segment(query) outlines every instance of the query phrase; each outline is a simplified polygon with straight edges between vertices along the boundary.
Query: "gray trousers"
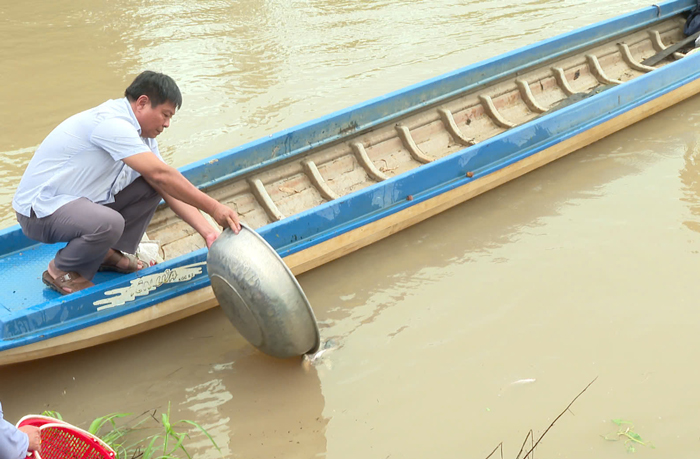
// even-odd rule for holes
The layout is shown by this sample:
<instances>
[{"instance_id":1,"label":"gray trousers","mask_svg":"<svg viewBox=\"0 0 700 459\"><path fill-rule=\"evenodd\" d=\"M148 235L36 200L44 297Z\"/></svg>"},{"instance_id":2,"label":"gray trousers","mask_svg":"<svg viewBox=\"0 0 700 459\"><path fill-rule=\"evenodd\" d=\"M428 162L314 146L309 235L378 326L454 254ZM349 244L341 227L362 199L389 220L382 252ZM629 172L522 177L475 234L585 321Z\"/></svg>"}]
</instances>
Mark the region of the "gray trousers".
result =
<instances>
[{"instance_id":1,"label":"gray trousers","mask_svg":"<svg viewBox=\"0 0 700 459\"><path fill-rule=\"evenodd\" d=\"M54 259L55 266L60 270L69 272L73 271L90 280L94 277L110 248L134 254L162 197L140 176L131 184L115 195L115 202L104 205L96 204L85 198L78 199L62 206L51 215L43 218L38 218L32 210L30 218L17 213L17 218L24 234L31 239L50 244L61 242L68 242L64 248L58 251Z\"/></svg>"}]
</instances>

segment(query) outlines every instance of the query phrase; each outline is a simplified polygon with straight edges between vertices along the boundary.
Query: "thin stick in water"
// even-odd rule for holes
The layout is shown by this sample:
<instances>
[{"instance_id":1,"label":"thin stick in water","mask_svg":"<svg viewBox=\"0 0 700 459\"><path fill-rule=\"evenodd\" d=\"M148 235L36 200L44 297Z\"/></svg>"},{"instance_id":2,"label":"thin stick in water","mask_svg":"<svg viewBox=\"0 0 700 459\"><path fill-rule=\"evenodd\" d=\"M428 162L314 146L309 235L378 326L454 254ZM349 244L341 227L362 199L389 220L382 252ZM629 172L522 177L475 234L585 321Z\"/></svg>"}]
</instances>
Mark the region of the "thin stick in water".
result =
<instances>
[{"instance_id":1,"label":"thin stick in water","mask_svg":"<svg viewBox=\"0 0 700 459\"><path fill-rule=\"evenodd\" d=\"M496 452L500 447L500 453L501 459L503 459L503 444L502 442L484 459L490 459Z\"/></svg>"},{"instance_id":2,"label":"thin stick in water","mask_svg":"<svg viewBox=\"0 0 700 459\"><path fill-rule=\"evenodd\" d=\"M531 429L526 436L524 440L520 450L517 456L516 455L516 459L520 459L520 457L526 445L529 438L531 437L534 442L534 433L532 429Z\"/></svg>"},{"instance_id":3,"label":"thin stick in water","mask_svg":"<svg viewBox=\"0 0 700 459\"><path fill-rule=\"evenodd\" d=\"M561 417L565 414L574 403L598 378L597 377L591 381L568 405L554 420L544 432L538 439L533 446L523 458L526 459L531 455L540 442L548 432Z\"/></svg>"}]
</instances>

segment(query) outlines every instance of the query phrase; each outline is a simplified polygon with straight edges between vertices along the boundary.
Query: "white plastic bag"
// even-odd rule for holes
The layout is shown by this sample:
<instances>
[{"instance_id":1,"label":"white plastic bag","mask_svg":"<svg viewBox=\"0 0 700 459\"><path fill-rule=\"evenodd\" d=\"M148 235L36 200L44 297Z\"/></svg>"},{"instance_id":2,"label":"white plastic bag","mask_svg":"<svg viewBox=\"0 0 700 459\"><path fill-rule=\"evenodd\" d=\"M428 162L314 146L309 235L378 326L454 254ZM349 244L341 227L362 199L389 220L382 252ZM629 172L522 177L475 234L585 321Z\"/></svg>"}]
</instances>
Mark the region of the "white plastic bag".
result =
<instances>
[{"instance_id":1,"label":"white plastic bag","mask_svg":"<svg viewBox=\"0 0 700 459\"><path fill-rule=\"evenodd\" d=\"M149 266L151 266L164 261L160 253L160 248L161 246L160 241L154 240L150 240L145 233L138 247L136 253L137 258Z\"/></svg>"}]
</instances>

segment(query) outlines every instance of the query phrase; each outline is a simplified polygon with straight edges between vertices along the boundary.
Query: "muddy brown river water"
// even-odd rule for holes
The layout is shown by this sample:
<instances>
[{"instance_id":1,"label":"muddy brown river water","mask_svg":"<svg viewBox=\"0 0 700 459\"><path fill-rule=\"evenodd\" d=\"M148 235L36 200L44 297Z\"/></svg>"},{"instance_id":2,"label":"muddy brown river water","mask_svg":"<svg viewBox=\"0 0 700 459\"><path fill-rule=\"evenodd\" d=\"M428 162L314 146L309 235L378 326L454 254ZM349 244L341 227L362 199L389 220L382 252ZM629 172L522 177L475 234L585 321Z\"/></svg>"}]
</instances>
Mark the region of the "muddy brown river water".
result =
<instances>
[{"instance_id":1,"label":"muddy brown river water","mask_svg":"<svg viewBox=\"0 0 700 459\"><path fill-rule=\"evenodd\" d=\"M700 451L699 338L700 204L700 99L694 98L554 163L370 247L299 277L320 322L322 336L341 346L306 373L296 361L278 361L258 353L242 339L217 309L143 335L50 359L0 369L0 397L8 419L50 408L81 427L103 413L165 409L171 401L174 417L197 420L211 432L229 458L483 458L502 440L507 458L514 458L529 428L539 435L591 380L598 379L544 438L537 458L629 458L622 442L607 442L600 437L617 431L610 419L624 418L657 449L638 446L635 457L695 458ZM308 0L174 0L170 1L0 0L0 228L15 224L9 203L26 163L43 137L64 118L120 94L134 75L146 68L170 73L183 89L185 104L160 142L166 159L179 166L350 105L548 37L647 5L642 0L598 1ZM197 458L217 457L202 435L192 434Z\"/></svg>"}]
</instances>

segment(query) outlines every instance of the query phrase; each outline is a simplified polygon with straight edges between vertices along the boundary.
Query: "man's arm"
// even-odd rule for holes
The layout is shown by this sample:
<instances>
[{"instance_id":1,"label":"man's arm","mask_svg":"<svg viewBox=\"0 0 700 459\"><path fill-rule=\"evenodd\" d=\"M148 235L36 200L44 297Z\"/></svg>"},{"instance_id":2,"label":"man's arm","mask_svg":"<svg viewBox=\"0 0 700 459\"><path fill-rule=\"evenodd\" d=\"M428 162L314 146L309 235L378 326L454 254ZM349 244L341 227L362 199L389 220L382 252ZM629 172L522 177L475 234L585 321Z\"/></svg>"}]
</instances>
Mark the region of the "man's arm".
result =
<instances>
[{"instance_id":1,"label":"man's arm","mask_svg":"<svg viewBox=\"0 0 700 459\"><path fill-rule=\"evenodd\" d=\"M37 427L33 427L28 431L22 431L0 417L0 458L15 459L21 459L25 458L28 451L40 450L39 441L39 435Z\"/></svg>"},{"instance_id":2,"label":"man's arm","mask_svg":"<svg viewBox=\"0 0 700 459\"><path fill-rule=\"evenodd\" d=\"M221 227L229 227L237 234L240 230L240 225L237 213L232 209L220 203L199 190L186 179L179 171L163 162L153 153L149 151L142 153L136 154L123 159L124 163L139 173L158 191L166 195L203 211L210 215ZM193 218L196 223L198 220L191 211L181 207L187 216ZM206 222L201 215L199 217ZM184 219L185 217L177 213Z\"/></svg>"},{"instance_id":3,"label":"man's arm","mask_svg":"<svg viewBox=\"0 0 700 459\"><path fill-rule=\"evenodd\" d=\"M207 247L210 248L212 243L216 240L220 232L218 229L213 227L202 215L198 209L190 205L171 196L161 189L155 188L158 192L172 210L187 223L192 227L205 239Z\"/></svg>"}]
</instances>

